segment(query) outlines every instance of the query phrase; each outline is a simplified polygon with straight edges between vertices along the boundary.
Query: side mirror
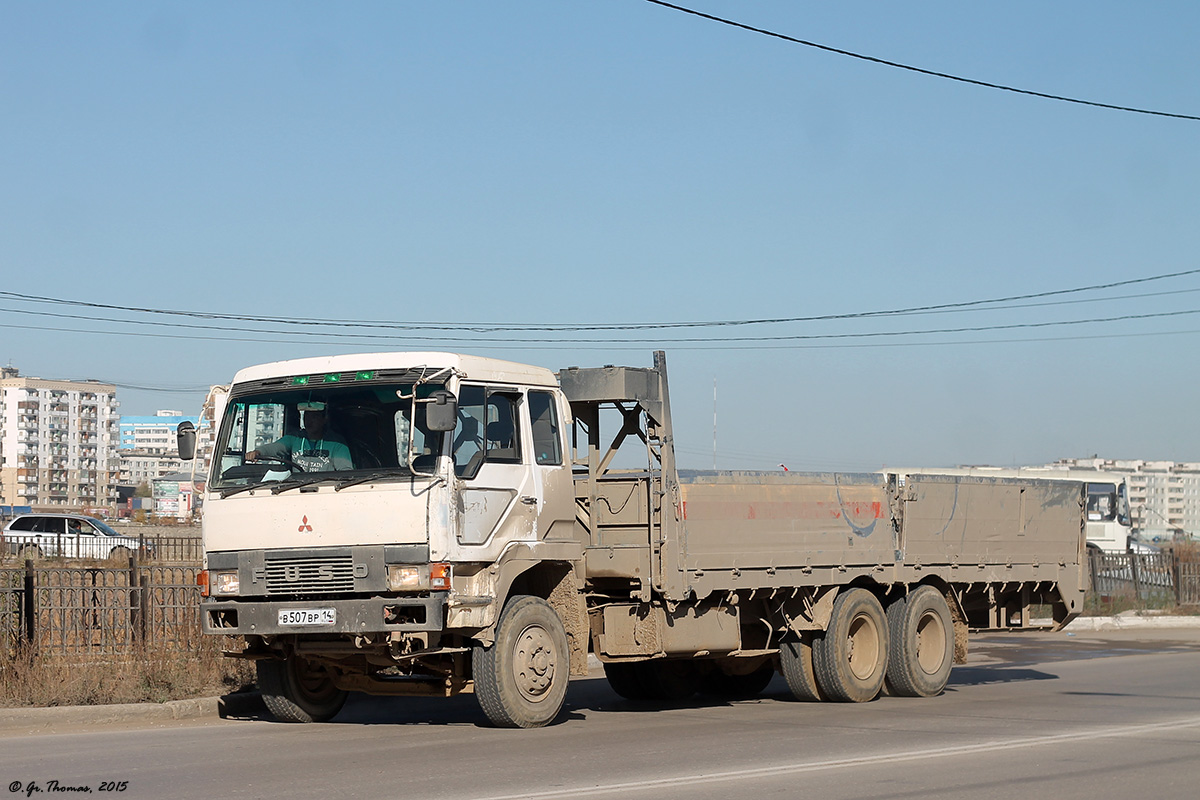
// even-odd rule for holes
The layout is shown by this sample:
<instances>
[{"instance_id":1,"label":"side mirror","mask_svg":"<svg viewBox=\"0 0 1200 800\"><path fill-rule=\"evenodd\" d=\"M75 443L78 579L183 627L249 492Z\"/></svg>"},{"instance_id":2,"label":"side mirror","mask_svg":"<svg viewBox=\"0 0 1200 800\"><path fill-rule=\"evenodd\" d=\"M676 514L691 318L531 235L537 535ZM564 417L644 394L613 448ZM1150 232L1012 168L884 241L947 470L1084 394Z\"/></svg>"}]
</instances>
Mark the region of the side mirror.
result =
<instances>
[{"instance_id":1,"label":"side mirror","mask_svg":"<svg viewBox=\"0 0 1200 800\"><path fill-rule=\"evenodd\" d=\"M426 426L430 432L439 432L454 431L457 421L457 401L453 394L445 390L440 390L432 393L426 404Z\"/></svg>"},{"instance_id":2,"label":"side mirror","mask_svg":"<svg viewBox=\"0 0 1200 800\"><path fill-rule=\"evenodd\" d=\"M179 458L183 460L191 460L195 457L196 437L196 432L194 424L189 421L185 421L178 424L176 432Z\"/></svg>"}]
</instances>

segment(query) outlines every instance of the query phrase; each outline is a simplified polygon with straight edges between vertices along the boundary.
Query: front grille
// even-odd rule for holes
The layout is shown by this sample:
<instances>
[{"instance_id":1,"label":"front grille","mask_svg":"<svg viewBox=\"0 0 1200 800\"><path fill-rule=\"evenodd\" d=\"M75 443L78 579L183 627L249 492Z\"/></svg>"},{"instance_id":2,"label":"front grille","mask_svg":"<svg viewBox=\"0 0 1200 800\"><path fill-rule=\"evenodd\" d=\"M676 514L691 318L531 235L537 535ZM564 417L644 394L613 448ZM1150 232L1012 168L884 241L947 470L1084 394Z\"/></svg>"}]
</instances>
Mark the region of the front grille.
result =
<instances>
[{"instance_id":1,"label":"front grille","mask_svg":"<svg viewBox=\"0 0 1200 800\"><path fill-rule=\"evenodd\" d=\"M336 594L354 591L354 580L352 556L341 556L314 558L300 558L296 557L269 559L265 563L267 595L319 594Z\"/></svg>"}]
</instances>

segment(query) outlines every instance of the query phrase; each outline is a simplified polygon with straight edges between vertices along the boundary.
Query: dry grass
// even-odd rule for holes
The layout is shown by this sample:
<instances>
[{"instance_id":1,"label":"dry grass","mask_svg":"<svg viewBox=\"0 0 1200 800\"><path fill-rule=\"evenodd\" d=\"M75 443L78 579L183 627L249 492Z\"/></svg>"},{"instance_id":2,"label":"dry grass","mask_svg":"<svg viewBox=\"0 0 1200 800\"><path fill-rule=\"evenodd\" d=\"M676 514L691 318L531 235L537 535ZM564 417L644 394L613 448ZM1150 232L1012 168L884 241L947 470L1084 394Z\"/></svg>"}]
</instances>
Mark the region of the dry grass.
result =
<instances>
[{"instance_id":1,"label":"dry grass","mask_svg":"<svg viewBox=\"0 0 1200 800\"><path fill-rule=\"evenodd\" d=\"M0 650L0 707L33 707L149 702L157 702L228 693L252 684L254 680L253 662L222 657L219 640L206 639L194 650L152 648L131 654L84 657L75 655L19 653L12 657Z\"/></svg>"},{"instance_id":2,"label":"dry grass","mask_svg":"<svg viewBox=\"0 0 1200 800\"><path fill-rule=\"evenodd\" d=\"M1200 541L1194 540L1189 540L1180 542L1174 543L1168 548L1179 561L1190 563L1200 563Z\"/></svg>"}]
</instances>

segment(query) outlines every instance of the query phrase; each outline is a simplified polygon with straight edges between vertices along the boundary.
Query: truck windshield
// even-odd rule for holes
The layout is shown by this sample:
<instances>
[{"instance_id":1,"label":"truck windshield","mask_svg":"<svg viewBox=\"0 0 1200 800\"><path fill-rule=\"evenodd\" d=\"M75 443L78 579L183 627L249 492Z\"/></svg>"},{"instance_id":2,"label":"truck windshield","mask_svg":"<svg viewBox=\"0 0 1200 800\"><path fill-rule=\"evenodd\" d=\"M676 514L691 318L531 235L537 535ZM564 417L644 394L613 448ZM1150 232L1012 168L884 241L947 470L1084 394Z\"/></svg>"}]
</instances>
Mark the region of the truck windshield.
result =
<instances>
[{"instance_id":1,"label":"truck windshield","mask_svg":"<svg viewBox=\"0 0 1200 800\"><path fill-rule=\"evenodd\" d=\"M1115 484L1109 483L1088 483L1087 515L1088 521L1113 521L1117 515L1117 488Z\"/></svg>"},{"instance_id":2,"label":"truck windshield","mask_svg":"<svg viewBox=\"0 0 1200 800\"><path fill-rule=\"evenodd\" d=\"M442 449L445 434L427 432L423 404L414 402L414 385L397 383L315 388L304 387L251 394L234 394L225 411L215 448L211 484L214 489L231 489L277 481L349 480L363 474L430 474ZM440 384L417 384L415 398L423 399L445 386ZM415 408L416 424L411 424Z\"/></svg>"}]
</instances>

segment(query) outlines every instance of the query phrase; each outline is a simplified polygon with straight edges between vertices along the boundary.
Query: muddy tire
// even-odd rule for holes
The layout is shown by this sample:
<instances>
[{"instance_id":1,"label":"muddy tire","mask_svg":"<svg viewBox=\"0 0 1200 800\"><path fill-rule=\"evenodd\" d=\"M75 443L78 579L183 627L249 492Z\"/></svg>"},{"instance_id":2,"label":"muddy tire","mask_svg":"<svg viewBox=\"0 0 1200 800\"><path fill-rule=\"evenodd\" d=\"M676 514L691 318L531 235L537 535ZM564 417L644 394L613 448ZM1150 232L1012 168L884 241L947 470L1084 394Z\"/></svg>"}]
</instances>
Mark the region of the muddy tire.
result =
<instances>
[{"instance_id":1,"label":"muddy tire","mask_svg":"<svg viewBox=\"0 0 1200 800\"><path fill-rule=\"evenodd\" d=\"M260 660L256 662L257 681L264 703L275 718L282 722L305 723L329 721L342 709L347 697L347 692L337 688L325 668L295 656L289 656L286 661Z\"/></svg>"},{"instance_id":2,"label":"muddy tire","mask_svg":"<svg viewBox=\"0 0 1200 800\"><path fill-rule=\"evenodd\" d=\"M124 546L116 546L108 553L108 560L120 563L127 563L132 554L131 550Z\"/></svg>"},{"instance_id":3,"label":"muddy tire","mask_svg":"<svg viewBox=\"0 0 1200 800\"><path fill-rule=\"evenodd\" d=\"M810 633L782 643L780 649L780 670L790 691L795 699L806 702L818 702L825 699L818 686L814 672L812 648L813 637Z\"/></svg>"},{"instance_id":4,"label":"muddy tire","mask_svg":"<svg viewBox=\"0 0 1200 800\"><path fill-rule=\"evenodd\" d=\"M845 702L865 702L874 699L879 693L884 681L888 660L888 625L882 606L874 595L862 588L854 588L839 594L834 604L828 629L823 637L814 640L813 657L814 673L820 690L831 700Z\"/></svg>"},{"instance_id":5,"label":"muddy tire","mask_svg":"<svg viewBox=\"0 0 1200 800\"><path fill-rule=\"evenodd\" d=\"M926 697L940 694L947 684L954 659L954 627L950 609L943 595L935 587L923 586L889 606L887 611L890 645L887 673L887 685L891 694L904 697Z\"/></svg>"},{"instance_id":6,"label":"muddy tire","mask_svg":"<svg viewBox=\"0 0 1200 800\"><path fill-rule=\"evenodd\" d=\"M513 596L506 604L496 628L494 644L490 647L476 646L473 651L472 666L476 698L492 725L505 728L530 728L541 727L553 721L561 711L569 676L569 652L566 631L558 615L546 601L531 595Z\"/></svg>"},{"instance_id":7,"label":"muddy tire","mask_svg":"<svg viewBox=\"0 0 1200 800\"><path fill-rule=\"evenodd\" d=\"M775 675L774 665L769 660L756 668L746 672L731 674L718 667L709 672L702 680L701 689L704 693L725 699L736 700L754 698L764 691Z\"/></svg>"},{"instance_id":8,"label":"muddy tire","mask_svg":"<svg viewBox=\"0 0 1200 800\"><path fill-rule=\"evenodd\" d=\"M18 557L22 560L38 560L42 558L42 551L37 545L29 544L21 546L18 552Z\"/></svg>"},{"instance_id":9,"label":"muddy tire","mask_svg":"<svg viewBox=\"0 0 1200 800\"><path fill-rule=\"evenodd\" d=\"M625 699L633 701L646 701L651 699L650 692L643 681L643 663L639 662L627 663L603 663L606 678L610 686L616 694Z\"/></svg>"}]
</instances>

